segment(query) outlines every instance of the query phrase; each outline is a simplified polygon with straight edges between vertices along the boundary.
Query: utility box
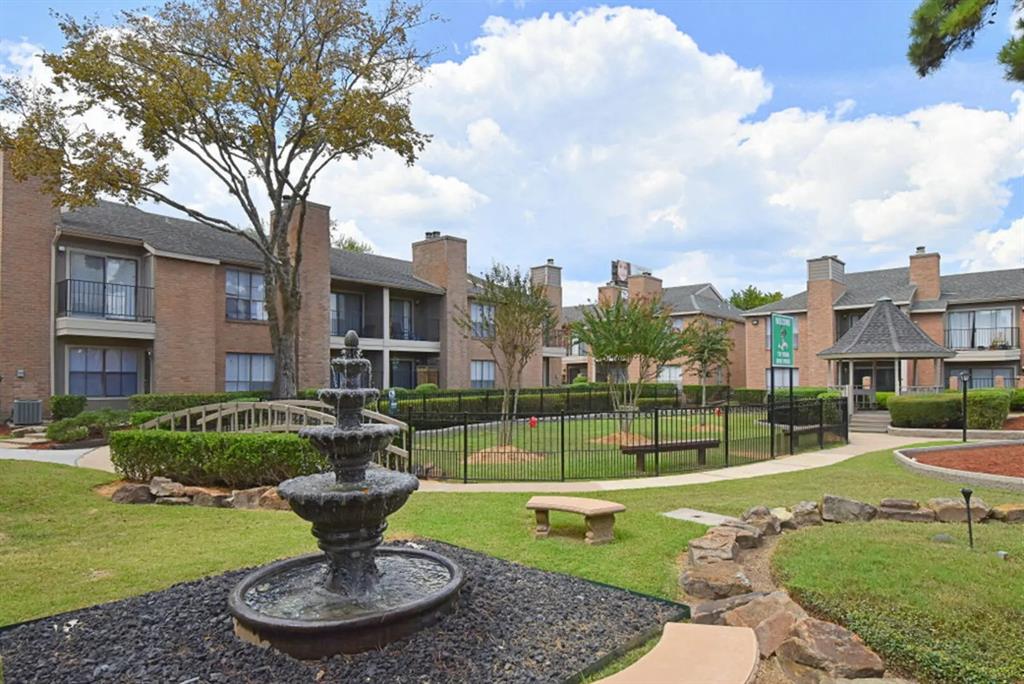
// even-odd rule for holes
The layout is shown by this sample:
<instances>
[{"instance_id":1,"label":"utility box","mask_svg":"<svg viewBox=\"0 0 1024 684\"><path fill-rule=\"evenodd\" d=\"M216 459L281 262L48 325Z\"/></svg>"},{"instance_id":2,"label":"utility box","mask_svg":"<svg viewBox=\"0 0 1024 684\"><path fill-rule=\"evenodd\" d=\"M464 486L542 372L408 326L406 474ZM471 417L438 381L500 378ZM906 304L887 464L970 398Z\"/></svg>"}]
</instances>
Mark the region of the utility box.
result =
<instances>
[{"instance_id":1,"label":"utility box","mask_svg":"<svg viewBox=\"0 0 1024 684\"><path fill-rule=\"evenodd\" d=\"M42 423L42 400L14 400L13 421L16 426L37 425Z\"/></svg>"}]
</instances>

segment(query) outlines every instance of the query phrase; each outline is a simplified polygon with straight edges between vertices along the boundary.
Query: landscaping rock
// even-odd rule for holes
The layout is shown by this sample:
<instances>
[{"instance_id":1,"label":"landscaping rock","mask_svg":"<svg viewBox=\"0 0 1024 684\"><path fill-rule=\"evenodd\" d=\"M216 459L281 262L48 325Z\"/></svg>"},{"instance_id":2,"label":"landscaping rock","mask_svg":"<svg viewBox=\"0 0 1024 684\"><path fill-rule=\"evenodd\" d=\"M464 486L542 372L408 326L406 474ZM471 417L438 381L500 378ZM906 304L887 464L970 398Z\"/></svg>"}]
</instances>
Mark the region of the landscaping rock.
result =
<instances>
[{"instance_id":1,"label":"landscaping rock","mask_svg":"<svg viewBox=\"0 0 1024 684\"><path fill-rule=\"evenodd\" d=\"M798 528L809 526L822 524L822 518L818 502L812 501L802 501L792 508L793 521Z\"/></svg>"},{"instance_id":2,"label":"landscaping rock","mask_svg":"<svg viewBox=\"0 0 1024 684\"><path fill-rule=\"evenodd\" d=\"M779 521L781 529L797 529L793 514L788 508L782 507L778 507L770 509L770 513Z\"/></svg>"},{"instance_id":3,"label":"landscaping rock","mask_svg":"<svg viewBox=\"0 0 1024 684\"><path fill-rule=\"evenodd\" d=\"M426 463L428 464L415 465L412 473L421 479L444 479L446 475L443 469L431 463Z\"/></svg>"},{"instance_id":4,"label":"landscaping rock","mask_svg":"<svg viewBox=\"0 0 1024 684\"><path fill-rule=\"evenodd\" d=\"M752 592L726 598L690 605L691 616L689 621L698 624L705 624L724 625L723 616L727 612L746 604L755 599L766 596L765 592Z\"/></svg>"},{"instance_id":5,"label":"landscaping rock","mask_svg":"<svg viewBox=\"0 0 1024 684\"><path fill-rule=\"evenodd\" d=\"M793 636L781 644L777 650L779 662L785 672L802 670L800 666L822 671L833 677L859 678L880 677L884 675L885 667L879 656L865 646L856 634L838 625L808 617L798 621L793 630Z\"/></svg>"},{"instance_id":6,"label":"landscaping rock","mask_svg":"<svg viewBox=\"0 0 1024 684\"><path fill-rule=\"evenodd\" d=\"M155 498L150 490L149 485L138 483L125 483L112 494L111 501L116 503L135 504L151 503Z\"/></svg>"},{"instance_id":7,"label":"landscaping rock","mask_svg":"<svg viewBox=\"0 0 1024 684\"><path fill-rule=\"evenodd\" d=\"M271 487L260 496L258 502L259 508L273 510L291 510L290 505L287 501L281 498L276 487Z\"/></svg>"},{"instance_id":8,"label":"landscaping rock","mask_svg":"<svg viewBox=\"0 0 1024 684\"><path fill-rule=\"evenodd\" d=\"M790 638L797 622L807 616L806 612L782 590L751 601L726 613L723 617L724 624L731 626L750 627L756 634L761 657L766 658L771 656L783 642Z\"/></svg>"},{"instance_id":9,"label":"landscaping rock","mask_svg":"<svg viewBox=\"0 0 1024 684\"><path fill-rule=\"evenodd\" d=\"M740 565L731 561L723 561L694 566L686 569L681 576L680 583L686 593L699 598L720 599L750 593L752 589L752 584Z\"/></svg>"},{"instance_id":10,"label":"landscaping rock","mask_svg":"<svg viewBox=\"0 0 1024 684\"><path fill-rule=\"evenodd\" d=\"M920 503L915 500L895 498L885 498L880 503L880 508L908 510L916 510L920 508Z\"/></svg>"},{"instance_id":11,"label":"landscaping rock","mask_svg":"<svg viewBox=\"0 0 1024 684\"><path fill-rule=\"evenodd\" d=\"M956 542L955 538L948 534L944 533L940 533L935 535L931 537L931 541L937 543L951 544Z\"/></svg>"},{"instance_id":12,"label":"landscaping rock","mask_svg":"<svg viewBox=\"0 0 1024 684\"><path fill-rule=\"evenodd\" d=\"M870 521L877 515L877 509L873 506L866 503L838 496L826 494L823 499L822 508L822 516L823 520L842 523L847 522Z\"/></svg>"},{"instance_id":13,"label":"landscaping rock","mask_svg":"<svg viewBox=\"0 0 1024 684\"><path fill-rule=\"evenodd\" d=\"M773 516L767 507L763 506L757 506L748 510L742 518L743 521L759 529L762 535L767 536L781 533L781 526L779 520Z\"/></svg>"},{"instance_id":14,"label":"landscaping rock","mask_svg":"<svg viewBox=\"0 0 1024 684\"><path fill-rule=\"evenodd\" d=\"M736 531L725 527L711 528L704 536L689 541L688 550L690 563L694 565L705 563L712 563L720 561L730 561L735 559L739 546L736 540Z\"/></svg>"},{"instance_id":15,"label":"landscaping rock","mask_svg":"<svg viewBox=\"0 0 1024 684\"><path fill-rule=\"evenodd\" d=\"M203 491L195 494L192 498L192 504L197 506L210 507L231 507L232 504L230 495L221 493L214 493Z\"/></svg>"},{"instance_id":16,"label":"landscaping rock","mask_svg":"<svg viewBox=\"0 0 1024 684\"><path fill-rule=\"evenodd\" d=\"M995 519L1006 523L1024 522L1024 503L1007 503L994 506L991 510L991 516Z\"/></svg>"},{"instance_id":17,"label":"landscaping rock","mask_svg":"<svg viewBox=\"0 0 1024 684\"><path fill-rule=\"evenodd\" d=\"M928 507L934 511L939 522L967 522L967 507L964 501L951 498L933 498L928 501ZM986 518L992 510L979 498L971 498L971 510L973 521L977 522Z\"/></svg>"},{"instance_id":18,"label":"landscaping rock","mask_svg":"<svg viewBox=\"0 0 1024 684\"><path fill-rule=\"evenodd\" d=\"M758 528L738 520L727 520L719 526L734 532L736 541L738 545L741 549L747 549L759 547L763 538Z\"/></svg>"},{"instance_id":19,"label":"landscaping rock","mask_svg":"<svg viewBox=\"0 0 1024 684\"><path fill-rule=\"evenodd\" d=\"M191 505L191 498L186 496L176 497L166 496L168 497L158 497L155 502L157 505Z\"/></svg>"},{"instance_id":20,"label":"landscaping rock","mask_svg":"<svg viewBox=\"0 0 1024 684\"><path fill-rule=\"evenodd\" d=\"M878 509L877 518L884 520L892 520L906 522L934 522L936 518L935 512L929 508L923 508L917 507L917 502L906 500L900 500L886 499ZM885 502L896 501L901 502L901 506L887 506ZM905 503L912 503L916 507L911 507L903 505Z\"/></svg>"},{"instance_id":21,"label":"landscaping rock","mask_svg":"<svg viewBox=\"0 0 1024 684\"><path fill-rule=\"evenodd\" d=\"M238 509L254 509L259 508L260 497L272 487L266 486L262 486L243 490L234 490L232 493L232 507Z\"/></svg>"},{"instance_id":22,"label":"landscaping rock","mask_svg":"<svg viewBox=\"0 0 1024 684\"><path fill-rule=\"evenodd\" d=\"M185 495L185 486L165 477L157 476L152 478L149 484L149 488L152 495L156 497L180 497Z\"/></svg>"}]
</instances>

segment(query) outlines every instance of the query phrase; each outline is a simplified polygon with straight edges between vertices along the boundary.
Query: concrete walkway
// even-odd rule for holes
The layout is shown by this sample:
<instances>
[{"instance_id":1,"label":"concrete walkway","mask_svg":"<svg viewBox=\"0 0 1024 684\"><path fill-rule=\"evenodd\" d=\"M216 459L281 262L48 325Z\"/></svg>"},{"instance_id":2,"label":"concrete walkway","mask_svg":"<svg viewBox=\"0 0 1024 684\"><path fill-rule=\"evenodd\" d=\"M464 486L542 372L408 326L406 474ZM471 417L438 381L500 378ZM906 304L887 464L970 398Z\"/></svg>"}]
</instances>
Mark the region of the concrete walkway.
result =
<instances>
[{"instance_id":1,"label":"concrete walkway","mask_svg":"<svg viewBox=\"0 0 1024 684\"><path fill-rule=\"evenodd\" d=\"M113 473L114 469L110 460L110 454L108 445L96 448L76 449L48 449L8 448L0 447L0 459L21 460L51 463L97 469Z\"/></svg>"},{"instance_id":2,"label":"concrete walkway","mask_svg":"<svg viewBox=\"0 0 1024 684\"><path fill-rule=\"evenodd\" d=\"M656 488L708 483L751 478L807 470L835 464L865 453L894 448L922 442L921 438L901 437L878 433L850 433L850 444L830 449L804 453L746 465L685 474L645 478L594 481L529 483L476 483L468 484L423 480L420 484L420 492L592 492Z\"/></svg>"}]
</instances>

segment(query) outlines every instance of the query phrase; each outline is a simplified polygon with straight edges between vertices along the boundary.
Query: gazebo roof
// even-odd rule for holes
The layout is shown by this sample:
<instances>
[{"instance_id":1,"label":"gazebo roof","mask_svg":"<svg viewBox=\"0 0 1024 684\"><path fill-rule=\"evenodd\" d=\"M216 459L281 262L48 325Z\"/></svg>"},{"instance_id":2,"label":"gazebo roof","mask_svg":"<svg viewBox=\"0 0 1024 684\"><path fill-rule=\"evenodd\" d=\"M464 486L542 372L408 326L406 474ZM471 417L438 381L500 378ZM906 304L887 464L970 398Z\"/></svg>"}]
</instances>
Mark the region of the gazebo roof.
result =
<instances>
[{"instance_id":1,"label":"gazebo roof","mask_svg":"<svg viewBox=\"0 0 1024 684\"><path fill-rule=\"evenodd\" d=\"M890 298L884 297L878 299L869 311L831 347L819 352L818 356L828 359L889 358L944 358L953 356L954 352L936 343L913 322L902 310L895 306Z\"/></svg>"}]
</instances>

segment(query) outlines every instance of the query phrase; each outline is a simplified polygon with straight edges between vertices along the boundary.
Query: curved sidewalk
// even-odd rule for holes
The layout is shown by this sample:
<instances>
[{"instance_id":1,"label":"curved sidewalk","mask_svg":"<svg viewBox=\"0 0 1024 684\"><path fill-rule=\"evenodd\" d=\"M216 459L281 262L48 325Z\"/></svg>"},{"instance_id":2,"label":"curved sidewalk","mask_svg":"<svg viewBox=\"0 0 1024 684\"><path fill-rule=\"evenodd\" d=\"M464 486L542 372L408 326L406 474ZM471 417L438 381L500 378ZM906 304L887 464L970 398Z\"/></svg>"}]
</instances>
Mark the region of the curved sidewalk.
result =
<instances>
[{"instance_id":1,"label":"curved sidewalk","mask_svg":"<svg viewBox=\"0 0 1024 684\"><path fill-rule=\"evenodd\" d=\"M593 492L671 487L759 477L812 469L835 464L865 453L888 449L893 449L922 441L921 437L900 437L879 433L850 433L850 444L835 448L799 454L751 464L685 474L656 477L613 480L566 482L504 482L467 484L426 480L420 482L420 492Z\"/></svg>"}]
</instances>

